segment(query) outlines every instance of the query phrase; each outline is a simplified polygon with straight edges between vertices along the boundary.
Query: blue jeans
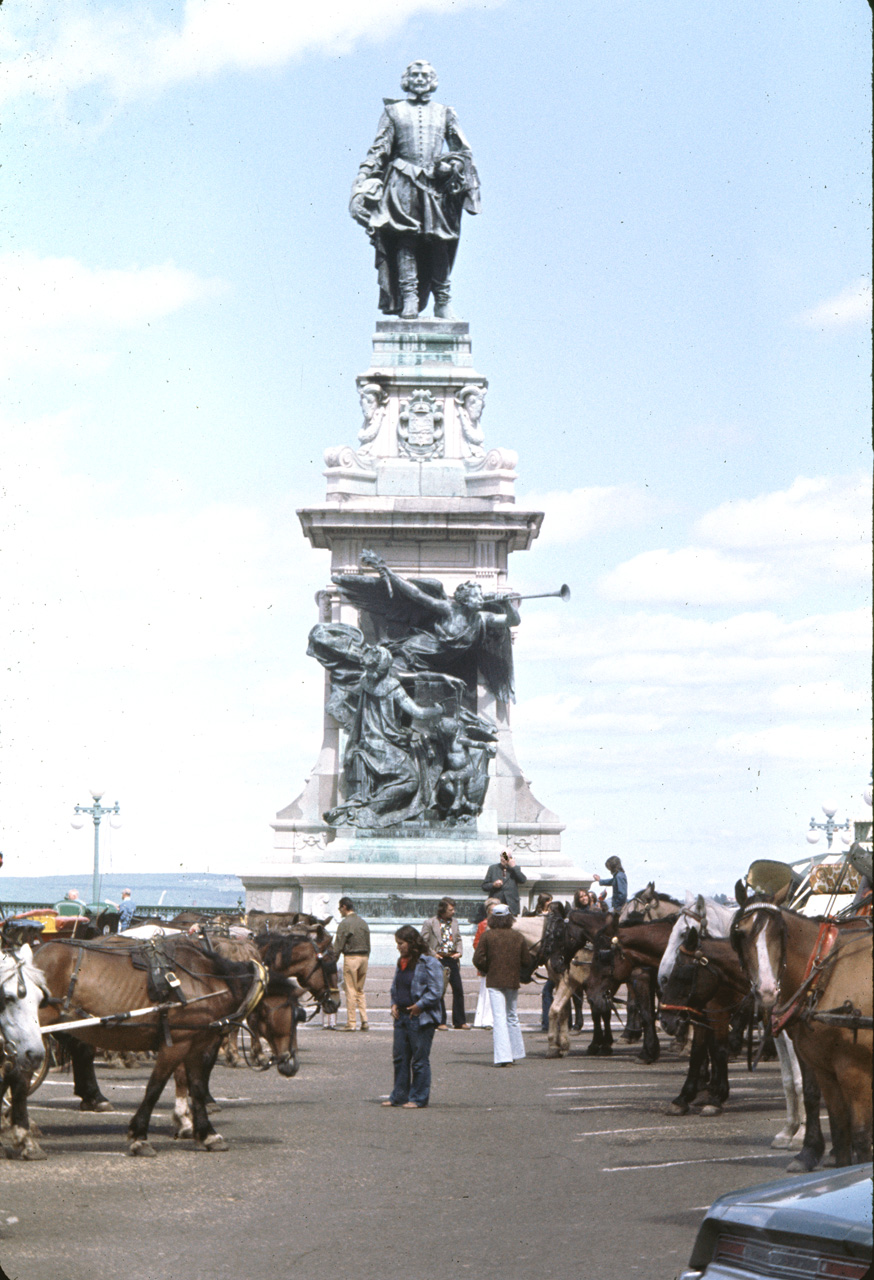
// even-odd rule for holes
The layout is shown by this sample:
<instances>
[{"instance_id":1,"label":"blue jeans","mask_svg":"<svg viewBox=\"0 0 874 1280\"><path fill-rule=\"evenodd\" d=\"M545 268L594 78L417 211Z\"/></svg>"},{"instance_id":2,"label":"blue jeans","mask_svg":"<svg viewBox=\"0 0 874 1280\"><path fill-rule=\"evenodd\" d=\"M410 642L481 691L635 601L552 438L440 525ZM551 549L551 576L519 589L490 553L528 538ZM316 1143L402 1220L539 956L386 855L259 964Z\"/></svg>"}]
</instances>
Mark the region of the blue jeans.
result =
<instances>
[{"instance_id":1,"label":"blue jeans","mask_svg":"<svg viewBox=\"0 0 874 1280\"><path fill-rule=\"evenodd\" d=\"M394 1075L394 1086L388 1100L394 1105L400 1105L409 1101L423 1107L429 1103L431 1072L429 1057L436 1025L418 1026L408 1013L401 1012L394 1024L393 1053Z\"/></svg>"}]
</instances>

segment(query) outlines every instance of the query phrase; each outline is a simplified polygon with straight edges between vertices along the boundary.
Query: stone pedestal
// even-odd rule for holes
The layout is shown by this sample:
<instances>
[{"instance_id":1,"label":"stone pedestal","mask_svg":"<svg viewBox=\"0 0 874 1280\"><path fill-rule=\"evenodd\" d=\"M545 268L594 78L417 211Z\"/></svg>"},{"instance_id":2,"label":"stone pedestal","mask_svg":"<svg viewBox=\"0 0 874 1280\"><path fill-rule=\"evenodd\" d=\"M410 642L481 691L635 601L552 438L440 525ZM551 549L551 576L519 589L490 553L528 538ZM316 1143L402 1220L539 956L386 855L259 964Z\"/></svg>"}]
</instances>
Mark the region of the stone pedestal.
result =
<instances>
[{"instance_id":1,"label":"stone pedestal","mask_svg":"<svg viewBox=\"0 0 874 1280\"><path fill-rule=\"evenodd\" d=\"M357 447L339 445L325 450L327 493L323 504L298 511L303 531L313 547L331 550L331 573L359 573L362 550L373 550L402 576L438 578L450 595L461 582L476 581L485 593L507 591L509 554L528 549L539 532L543 513L517 509L514 494L516 454L486 445L481 420L488 384L474 369L468 324L458 321L390 320L377 322L371 366L357 380L364 418ZM481 881L504 847L512 851L528 876L526 889L568 893L580 884L580 874L560 852L561 822L535 798L515 758L510 707L479 685L475 709L497 725L497 749L483 811L472 825L450 830L391 828L377 835L325 825L321 814L341 802L344 731L326 710L320 754L300 796L276 814L274 847L261 864L242 874L249 906L275 910L335 911L337 898L347 892L370 918L420 920L446 891L458 899L459 916L469 915L482 898ZM361 624L357 610L331 585L318 595L319 613L311 622Z\"/></svg>"}]
</instances>

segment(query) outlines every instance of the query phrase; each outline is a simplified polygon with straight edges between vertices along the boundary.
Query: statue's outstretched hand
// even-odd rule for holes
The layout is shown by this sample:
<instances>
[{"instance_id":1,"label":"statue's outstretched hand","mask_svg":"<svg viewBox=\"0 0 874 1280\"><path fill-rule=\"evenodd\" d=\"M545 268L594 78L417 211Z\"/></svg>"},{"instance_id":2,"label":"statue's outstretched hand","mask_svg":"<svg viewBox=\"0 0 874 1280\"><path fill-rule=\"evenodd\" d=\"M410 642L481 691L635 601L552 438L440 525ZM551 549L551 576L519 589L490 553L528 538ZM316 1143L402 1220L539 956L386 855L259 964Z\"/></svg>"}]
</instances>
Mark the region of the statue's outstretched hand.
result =
<instances>
[{"instance_id":1,"label":"statue's outstretched hand","mask_svg":"<svg viewBox=\"0 0 874 1280\"><path fill-rule=\"evenodd\" d=\"M360 555L360 563L365 566L375 569L381 572L388 569L387 562L377 553L368 549L363 549Z\"/></svg>"}]
</instances>

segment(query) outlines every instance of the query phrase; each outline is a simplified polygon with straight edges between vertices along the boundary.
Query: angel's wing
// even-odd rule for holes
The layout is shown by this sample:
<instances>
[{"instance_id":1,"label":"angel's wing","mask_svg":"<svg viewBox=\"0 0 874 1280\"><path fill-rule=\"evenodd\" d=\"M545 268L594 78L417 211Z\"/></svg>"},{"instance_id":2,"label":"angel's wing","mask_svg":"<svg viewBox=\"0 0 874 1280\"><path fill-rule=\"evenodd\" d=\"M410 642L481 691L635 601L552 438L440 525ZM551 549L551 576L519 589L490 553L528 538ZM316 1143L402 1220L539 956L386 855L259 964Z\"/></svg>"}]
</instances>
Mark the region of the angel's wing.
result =
<instances>
[{"instance_id":1,"label":"angel's wing","mask_svg":"<svg viewBox=\"0 0 874 1280\"><path fill-rule=\"evenodd\" d=\"M509 627L492 627L487 625L478 656L479 666L487 686L497 699L506 703L515 702L512 643Z\"/></svg>"},{"instance_id":2,"label":"angel's wing","mask_svg":"<svg viewBox=\"0 0 874 1280\"><path fill-rule=\"evenodd\" d=\"M358 574L336 574L332 579L351 603L388 623L397 625L390 630L399 635L398 628L419 629L429 630L438 616L422 604L410 598L397 588L390 594L387 583L382 577ZM441 581L430 579L410 579L411 584L436 600L447 600L446 593Z\"/></svg>"}]
</instances>

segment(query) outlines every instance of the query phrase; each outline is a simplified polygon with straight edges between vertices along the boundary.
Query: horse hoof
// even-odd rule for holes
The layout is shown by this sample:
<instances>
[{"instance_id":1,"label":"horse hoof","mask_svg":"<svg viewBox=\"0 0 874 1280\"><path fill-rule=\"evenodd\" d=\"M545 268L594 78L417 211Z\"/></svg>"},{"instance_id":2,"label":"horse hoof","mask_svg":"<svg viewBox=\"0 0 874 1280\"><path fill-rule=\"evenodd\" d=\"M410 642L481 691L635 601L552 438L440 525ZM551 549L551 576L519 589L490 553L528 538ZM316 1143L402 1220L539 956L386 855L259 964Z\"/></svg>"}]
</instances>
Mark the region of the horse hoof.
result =
<instances>
[{"instance_id":1,"label":"horse hoof","mask_svg":"<svg viewBox=\"0 0 874 1280\"><path fill-rule=\"evenodd\" d=\"M551 1059L559 1058L561 1056L558 1048L554 1046L550 1046L547 1050L546 1054L546 1058Z\"/></svg>"},{"instance_id":2,"label":"horse hoof","mask_svg":"<svg viewBox=\"0 0 874 1280\"><path fill-rule=\"evenodd\" d=\"M808 1173L813 1171L815 1166L815 1162L811 1160L803 1159L800 1155L793 1158L786 1167L786 1172L795 1173Z\"/></svg>"},{"instance_id":3,"label":"horse hoof","mask_svg":"<svg viewBox=\"0 0 874 1280\"><path fill-rule=\"evenodd\" d=\"M22 1151L21 1158L26 1161L42 1161L48 1159L46 1154L38 1145L34 1144Z\"/></svg>"},{"instance_id":4,"label":"horse hoof","mask_svg":"<svg viewBox=\"0 0 874 1280\"><path fill-rule=\"evenodd\" d=\"M586 1050L586 1056L601 1056L601 1046L591 1043Z\"/></svg>"},{"instance_id":5,"label":"horse hoof","mask_svg":"<svg viewBox=\"0 0 874 1280\"><path fill-rule=\"evenodd\" d=\"M220 1134L213 1134L203 1141L197 1143L197 1150L209 1152L224 1152L229 1150L229 1145Z\"/></svg>"},{"instance_id":6,"label":"horse hoof","mask_svg":"<svg viewBox=\"0 0 874 1280\"><path fill-rule=\"evenodd\" d=\"M700 1114L704 1116L713 1116L722 1114L722 1106L710 1103L705 1105L701 1109Z\"/></svg>"},{"instance_id":7,"label":"horse hoof","mask_svg":"<svg viewBox=\"0 0 874 1280\"><path fill-rule=\"evenodd\" d=\"M174 1136L174 1140L190 1140L194 1138L194 1131L192 1126L188 1126L179 1129Z\"/></svg>"},{"instance_id":8,"label":"horse hoof","mask_svg":"<svg viewBox=\"0 0 874 1280\"><path fill-rule=\"evenodd\" d=\"M129 1143L128 1152L129 1156L150 1157L155 1157L157 1152L148 1140L134 1140Z\"/></svg>"},{"instance_id":9,"label":"horse hoof","mask_svg":"<svg viewBox=\"0 0 874 1280\"><path fill-rule=\"evenodd\" d=\"M669 1104L666 1110L666 1114L671 1115L684 1115L688 1114L689 1108L688 1104L674 1101Z\"/></svg>"},{"instance_id":10,"label":"horse hoof","mask_svg":"<svg viewBox=\"0 0 874 1280\"><path fill-rule=\"evenodd\" d=\"M81 1099L79 1109L81 1111L103 1113L114 1112L115 1108L111 1102L104 1098L95 1101Z\"/></svg>"},{"instance_id":11,"label":"horse hoof","mask_svg":"<svg viewBox=\"0 0 874 1280\"><path fill-rule=\"evenodd\" d=\"M600 1052L600 1056L612 1056L613 1052L612 1046L606 1045L601 1047Z\"/></svg>"}]
</instances>

